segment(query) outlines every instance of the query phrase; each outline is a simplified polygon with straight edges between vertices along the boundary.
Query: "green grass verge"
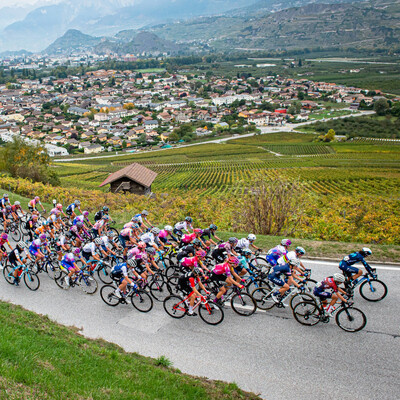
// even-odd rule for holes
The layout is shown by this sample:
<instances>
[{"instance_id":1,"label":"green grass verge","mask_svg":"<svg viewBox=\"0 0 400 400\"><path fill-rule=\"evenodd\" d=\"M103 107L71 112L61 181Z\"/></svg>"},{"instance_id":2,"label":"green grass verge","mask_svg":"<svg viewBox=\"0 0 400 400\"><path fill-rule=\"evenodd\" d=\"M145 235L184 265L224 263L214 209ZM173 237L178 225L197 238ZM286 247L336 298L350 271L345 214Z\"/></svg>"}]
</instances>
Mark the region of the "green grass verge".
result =
<instances>
[{"instance_id":1,"label":"green grass verge","mask_svg":"<svg viewBox=\"0 0 400 400\"><path fill-rule=\"evenodd\" d=\"M126 352L116 345L100 340L90 340L79 334L75 328L61 326L48 318L25 310L17 306L0 301L0 399L27 399L32 400L55 399L59 400L84 399L100 400L109 399L127 400L146 399L181 400L196 399L260 399L256 395L241 391L237 385L190 376L168 366L169 360L164 357L153 359Z\"/></svg>"}]
</instances>

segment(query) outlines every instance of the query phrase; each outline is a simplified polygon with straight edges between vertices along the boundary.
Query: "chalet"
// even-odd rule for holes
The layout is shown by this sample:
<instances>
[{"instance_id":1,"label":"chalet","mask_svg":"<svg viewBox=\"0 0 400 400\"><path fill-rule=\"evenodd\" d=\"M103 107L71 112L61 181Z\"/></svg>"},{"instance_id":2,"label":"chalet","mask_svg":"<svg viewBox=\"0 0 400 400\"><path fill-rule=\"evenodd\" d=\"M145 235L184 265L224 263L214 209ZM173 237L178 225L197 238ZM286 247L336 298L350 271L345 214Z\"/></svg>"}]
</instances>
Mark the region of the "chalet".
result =
<instances>
[{"instance_id":1,"label":"chalet","mask_svg":"<svg viewBox=\"0 0 400 400\"><path fill-rule=\"evenodd\" d=\"M151 194L151 186L157 175L155 172L137 163L134 163L108 176L100 186L101 187L110 184L110 191L113 193L123 192L124 193L133 193L143 195Z\"/></svg>"}]
</instances>

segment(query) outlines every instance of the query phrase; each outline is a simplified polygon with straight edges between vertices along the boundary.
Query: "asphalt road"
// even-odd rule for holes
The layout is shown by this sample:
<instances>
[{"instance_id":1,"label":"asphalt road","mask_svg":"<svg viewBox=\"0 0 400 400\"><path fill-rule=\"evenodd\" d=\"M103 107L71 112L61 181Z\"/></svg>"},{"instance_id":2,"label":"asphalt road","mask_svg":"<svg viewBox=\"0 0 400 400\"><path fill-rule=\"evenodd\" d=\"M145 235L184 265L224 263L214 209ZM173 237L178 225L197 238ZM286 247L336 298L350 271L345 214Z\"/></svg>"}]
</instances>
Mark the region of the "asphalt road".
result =
<instances>
[{"instance_id":1,"label":"asphalt road","mask_svg":"<svg viewBox=\"0 0 400 400\"><path fill-rule=\"evenodd\" d=\"M98 292L92 296L86 295L77 287L65 291L59 288L44 273L40 273L41 285L37 292L30 292L23 283L20 287L11 286L0 277L0 299L21 305L27 309L45 315L62 324L79 327L84 335L93 338L102 338L120 345L126 350L153 357L164 355L172 361L174 366L187 373L237 383L241 388L258 393L265 399L352 399L400 399L400 314L396 307L400 300L400 267L385 265L378 268L379 278L388 285L389 295L380 303L369 303L356 294L356 307L362 309L367 316L368 322L364 330L358 333L348 333L341 330L333 321L312 327L302 326L294 320L289 309L273 309L267 312L259 312L248 318L236 315L229 308L225 308L225 320L216 327L205 324L199 317L185 317L179 320L172 319L164 311L161 303L156 303L151 313L143 314L124 304L114 308L103 303ZM313 261L304 262L313 269L313 278L317 280L336 272L336 263Z\"/></svg>"}]
</instances>

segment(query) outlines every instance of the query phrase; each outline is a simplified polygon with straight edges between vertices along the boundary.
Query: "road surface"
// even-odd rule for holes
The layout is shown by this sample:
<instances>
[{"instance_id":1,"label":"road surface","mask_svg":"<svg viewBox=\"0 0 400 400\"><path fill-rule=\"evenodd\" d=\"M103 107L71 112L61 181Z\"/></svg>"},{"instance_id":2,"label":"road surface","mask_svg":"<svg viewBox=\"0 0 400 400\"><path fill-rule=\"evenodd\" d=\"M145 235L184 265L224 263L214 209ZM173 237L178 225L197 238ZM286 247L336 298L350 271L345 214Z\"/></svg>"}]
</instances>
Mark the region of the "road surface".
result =
<instances>
[{"instance_id":1,"label":"road surface","mask_svg":"<svg viewBox=\"0 0 400 400\"><path fill-rule=\"evenodd\" d=\"M391 400L400 398L400 314L396 306L400 301L400 267L387 265L378 267L379 278L388 284L389 295L380 303L369 303L356 294L356 306L364 311L368 319L366 328L358 333L346 333L333 322L306 328L296 322L288 309L273 309L267 312L259 312L248 318L235 315L229 308L225 308L225 320L216 327L207 325L198 317L185 317L179 320L172 319L164 311L161 303L157 303L149 314L142 314L126 304L113 308L103 303L98 292L91 296L83 294L78 287L65 291L60 289L44 273L40 273L41 285L37 292L31 292L23 284L19 287L9 285L0 276L0 299L21 305L27 309L45 315L62 324L79 327L84 335L93 338L102 338L120 345L126 350L153 357L164 355L172 361L174 366L187 373L237 383L241 388L258 393L265 399L337 399L384 399ZM337 271L337 263L309 260L304 263L313 270L312 278L319 280Z\"/></svg>"}]
</instances>

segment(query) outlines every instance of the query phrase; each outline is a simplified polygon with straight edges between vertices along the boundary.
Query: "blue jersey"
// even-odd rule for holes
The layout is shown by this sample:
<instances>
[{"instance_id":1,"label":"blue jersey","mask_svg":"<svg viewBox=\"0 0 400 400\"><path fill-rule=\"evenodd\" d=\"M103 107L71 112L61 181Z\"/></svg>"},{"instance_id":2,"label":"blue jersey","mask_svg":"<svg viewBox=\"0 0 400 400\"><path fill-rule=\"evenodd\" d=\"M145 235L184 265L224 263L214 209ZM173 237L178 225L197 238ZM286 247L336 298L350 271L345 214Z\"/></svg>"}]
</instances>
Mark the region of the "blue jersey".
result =
<instances>
[{"instance_id":1,"label":"blue jersey","mask_svg":"<svg viewBox=\"0 0 400 400\"><path fill-rule=\"evenodd\" d=\"M269 278L280 278L281 275L290 276L292 275L290 266L287 262L287 264L279 265L274 266L270 271L269 276Z\"/></svg>"},{"instance_id":2,"label":"blue jersey","mask_svg":"<svg viewBox=\"0 0 400 400\"><path fill-rule=\"evenodd\" d=\"M79 208L75 203L71 203L73 204L68 205L66 209L66 211L71 212L69 211L73 212L75 208Z\"/></svg>"},{"instance_id":3,"label":"blue jersey","mask_svg":"<svg viewBox=\"0 0 400 400\"><path fill-rule=\"evenodd\" d=\"M121 273L122 275L127 276L127 274L128 268L127 263L119 263L113 267L112 272L115 274Z\"/></svg>"},{"instance_id":4,"label":"blue jersey","mask_svg":"<svg viewBox=\"0 0 400 400\"><path fill-rule=\"evenodd\" d=\"M358 262L361 262L367 270L369 272L371 272L371 268L364 258L360 253L361 252L354 252L343 258L343 259L340 264L344 267L353 265L354 264Z\"/></svg>"}]
</instances>

